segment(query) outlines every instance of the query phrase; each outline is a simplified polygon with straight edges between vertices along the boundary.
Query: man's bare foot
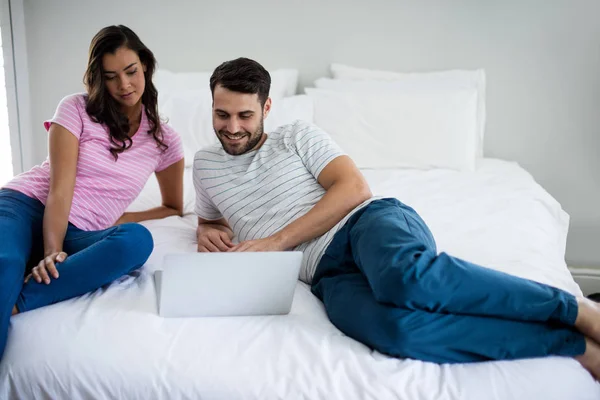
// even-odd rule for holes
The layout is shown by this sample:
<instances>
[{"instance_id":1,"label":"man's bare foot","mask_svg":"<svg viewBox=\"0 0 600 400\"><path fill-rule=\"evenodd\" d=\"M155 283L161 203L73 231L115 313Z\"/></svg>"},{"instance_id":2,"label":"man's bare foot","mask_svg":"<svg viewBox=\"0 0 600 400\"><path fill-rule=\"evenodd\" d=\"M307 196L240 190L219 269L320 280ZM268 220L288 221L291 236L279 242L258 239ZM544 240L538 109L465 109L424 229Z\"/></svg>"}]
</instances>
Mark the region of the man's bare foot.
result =
<instances>
[{"instance_id":1,"label":"man's bare foot","mask_svg":"<svg viewBox=\"0 0 600 400\"><path fill-rule=\"evenodd\" d=\"M586 337L586 350L584 354L580 356L574 358L581 363L583 367L587 369L597 381L600 381L600 345L599 345L588 337Z\"/></svg>"},{"instance_id":2,"label":"man's bare foot","mask_svg":"<svg viewBox=\"0 0 600 400\"><path fill-rule=\"evenodd\" d=\"M578 314L575 323L575 327L581 332L596 342L600 344L600 304L592 301L586 298L577 298L578 306Z\"/></svg>"},{"instance_id":3,"label":"man's bare foot","mask_svg":"<svg viewBox=\"0 0 600 400\"><path fill-rule=\"evenodd\" d=\"M11 316L18 314L18 310L16 306L16 304L13 308Z\"/></svg>"}]
</instances>

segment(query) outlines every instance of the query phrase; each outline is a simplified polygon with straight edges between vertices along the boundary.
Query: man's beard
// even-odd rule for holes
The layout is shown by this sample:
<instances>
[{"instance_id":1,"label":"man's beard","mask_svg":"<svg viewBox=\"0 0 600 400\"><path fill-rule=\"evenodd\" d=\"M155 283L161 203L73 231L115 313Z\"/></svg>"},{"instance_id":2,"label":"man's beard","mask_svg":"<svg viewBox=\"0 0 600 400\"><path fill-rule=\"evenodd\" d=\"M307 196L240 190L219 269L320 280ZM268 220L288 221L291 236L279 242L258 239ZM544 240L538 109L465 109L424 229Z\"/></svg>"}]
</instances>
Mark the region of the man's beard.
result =
<instances>
[{"instance_id":1,"label":"man's beard","mask_svg":"<svg viewBox=\"0 0 600 400\"><path fill-rule=\"evenodd\" d=\"M250 151L256 147L262 138L264 131L264 125L262 119L260 124L255 132L252 134L246 131L241 132L237 132L233 134L225 130L221 130L217 132L217 137L221 143L223 148L228 154L233 155L241 155ZM250 136L246 144L241 147L233 147L229 144L221 137L225 135L232 137Z\"/></svg>"}]
</instances>

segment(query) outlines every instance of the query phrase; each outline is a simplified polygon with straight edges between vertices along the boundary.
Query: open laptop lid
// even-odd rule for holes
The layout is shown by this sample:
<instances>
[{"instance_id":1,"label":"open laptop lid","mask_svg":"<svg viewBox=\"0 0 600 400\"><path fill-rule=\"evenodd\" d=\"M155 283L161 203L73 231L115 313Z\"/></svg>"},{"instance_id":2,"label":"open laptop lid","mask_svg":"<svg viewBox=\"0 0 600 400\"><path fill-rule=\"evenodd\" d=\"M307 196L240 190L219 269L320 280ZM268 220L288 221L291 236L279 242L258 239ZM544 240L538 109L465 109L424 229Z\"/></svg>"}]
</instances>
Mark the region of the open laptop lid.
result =
<instances>
[{"instance_id":1,"label":"open laptop lid","mask_svg":"<svg viewBox=\"0 0 600 400\"><path fill-rule=\"evenodd\" d=\"M207 316L284 314L289 312L302 261L302 252L242 252L238 253L187 253L167 254L164 259L162 275L160 282L160 300L159 313L163 316Z\"/></svg>"}]
</instances>

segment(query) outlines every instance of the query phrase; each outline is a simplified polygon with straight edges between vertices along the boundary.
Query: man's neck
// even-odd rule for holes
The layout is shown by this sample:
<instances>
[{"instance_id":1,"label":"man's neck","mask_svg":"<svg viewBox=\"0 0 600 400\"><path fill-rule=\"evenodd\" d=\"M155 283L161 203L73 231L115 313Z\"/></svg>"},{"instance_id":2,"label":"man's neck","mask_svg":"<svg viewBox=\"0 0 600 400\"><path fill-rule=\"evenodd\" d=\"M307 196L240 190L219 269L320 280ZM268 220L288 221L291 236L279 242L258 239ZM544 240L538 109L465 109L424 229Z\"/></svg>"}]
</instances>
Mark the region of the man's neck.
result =
<instances>
[{"instance_id":1,"label":"man's neck","mask_svg":"<svg viewBox=\"0 0 600 400\"><path fill-rule=\"evenodd\" d=\"M266 141L268 137L267 133L263 133L260 140L254 148L249 151L254 151L259 149L264 143Z\"/></svg>"}]
</instances>

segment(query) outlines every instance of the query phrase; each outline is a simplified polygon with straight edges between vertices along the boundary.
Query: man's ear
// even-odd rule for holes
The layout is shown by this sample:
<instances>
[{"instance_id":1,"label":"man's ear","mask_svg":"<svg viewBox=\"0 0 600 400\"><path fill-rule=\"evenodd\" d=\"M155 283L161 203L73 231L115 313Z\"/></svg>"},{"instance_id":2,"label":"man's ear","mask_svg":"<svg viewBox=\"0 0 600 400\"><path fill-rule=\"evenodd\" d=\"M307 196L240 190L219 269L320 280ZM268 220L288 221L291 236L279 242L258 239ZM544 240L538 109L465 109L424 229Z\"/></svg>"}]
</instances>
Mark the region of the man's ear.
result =
<instances>
[{"instance_id":1,"label":"man's ear","mask_svg":"<svg viewBox=\"0 0 600 400\"><path fill-rule=\"evenodd\" d=\"M266 119L271 109L272 101L270 97L268 97L263 108L263 119Z\"/></svg>"}]
</instances>

